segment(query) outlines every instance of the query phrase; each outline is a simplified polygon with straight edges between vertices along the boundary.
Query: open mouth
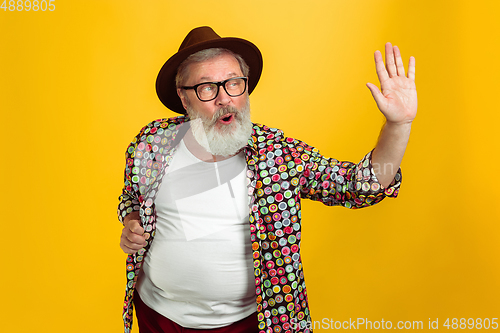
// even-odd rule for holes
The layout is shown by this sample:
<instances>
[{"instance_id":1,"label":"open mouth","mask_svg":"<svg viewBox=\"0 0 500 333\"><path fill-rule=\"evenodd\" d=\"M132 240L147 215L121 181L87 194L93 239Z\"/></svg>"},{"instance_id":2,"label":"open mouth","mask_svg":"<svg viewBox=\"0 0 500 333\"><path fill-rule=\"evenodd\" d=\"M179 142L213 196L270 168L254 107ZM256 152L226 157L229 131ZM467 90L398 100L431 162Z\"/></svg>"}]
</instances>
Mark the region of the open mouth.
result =
<instances>
[{"instance_id":1,"label":"open mouth","mask_svg":"<svg viewBox=\"0 0 500 333\"><path fill-rule=\"evenodd\" d=\"M230 113L229 114L223 115L223 116L219 118L219 122L224 123L222 124L227 124L231 123L234 118L234 114Z\"/></svg>"}]
</instances>

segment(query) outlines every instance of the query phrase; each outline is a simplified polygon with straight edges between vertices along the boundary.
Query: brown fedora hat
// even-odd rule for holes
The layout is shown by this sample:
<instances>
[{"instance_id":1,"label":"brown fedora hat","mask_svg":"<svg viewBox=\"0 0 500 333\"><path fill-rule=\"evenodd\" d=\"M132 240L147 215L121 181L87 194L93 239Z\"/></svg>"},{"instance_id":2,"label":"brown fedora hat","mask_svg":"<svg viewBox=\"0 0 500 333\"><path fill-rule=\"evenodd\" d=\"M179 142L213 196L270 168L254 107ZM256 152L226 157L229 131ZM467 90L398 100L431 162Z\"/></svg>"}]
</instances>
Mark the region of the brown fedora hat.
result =
<instances>
[{"instance_id":1,"label":"brown fedora hat","mask_svg":"<svg viewBox=\"0 0 500 333\"><path fill-rule=\"evenodd\" d=\"M185 114L186 112L177 93L175 79L179 65L190 55L202 50L212 48L223 48L228 49L242 57L250 68L248 83L248 90L249 94L253 91L259 81L262 70L263 63L262 56L258 48L252 43L244 39L229 37L222 38L211 28L207 26L203 26L191 30L184 40L179 48L178 52L168 59L162 67L158 75L156 82L156 88L157 94L161 102L168 108L177 113Z\"/></svg>"}]
</instances>

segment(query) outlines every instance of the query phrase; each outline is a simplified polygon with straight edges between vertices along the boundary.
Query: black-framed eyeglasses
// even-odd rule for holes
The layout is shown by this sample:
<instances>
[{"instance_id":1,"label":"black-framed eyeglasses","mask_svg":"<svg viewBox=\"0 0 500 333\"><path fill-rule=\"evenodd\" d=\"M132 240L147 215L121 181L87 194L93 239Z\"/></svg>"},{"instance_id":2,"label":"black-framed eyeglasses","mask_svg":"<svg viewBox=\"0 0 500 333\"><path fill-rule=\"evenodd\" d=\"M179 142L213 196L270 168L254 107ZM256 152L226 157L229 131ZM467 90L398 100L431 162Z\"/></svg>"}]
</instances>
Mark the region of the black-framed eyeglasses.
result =
<instances>
[{"instance_id":1,"label":"black-framed eyeglasses","mask_svg":"<svg viewBox=\"0 0 500 333\"><path fill-rule=\"evenodd\" d=\"M191 86L184 86L180 88L187 90L194 89L197 96L200 101L207 102L215 99L218 95L220 86L224 87L225 92L231 97L236 97L242 95L246 90L248 77L235 77L223 81L217 82L205 82Z\"/></svg>"}]
</instances>

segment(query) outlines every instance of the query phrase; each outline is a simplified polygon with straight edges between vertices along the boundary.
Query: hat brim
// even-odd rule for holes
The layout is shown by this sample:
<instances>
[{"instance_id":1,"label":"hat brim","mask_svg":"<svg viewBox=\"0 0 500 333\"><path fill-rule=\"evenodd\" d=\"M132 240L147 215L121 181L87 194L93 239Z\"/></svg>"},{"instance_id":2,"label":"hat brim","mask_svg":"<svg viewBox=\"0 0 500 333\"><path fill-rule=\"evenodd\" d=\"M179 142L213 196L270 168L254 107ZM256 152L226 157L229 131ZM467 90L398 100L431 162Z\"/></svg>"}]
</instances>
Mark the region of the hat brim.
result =
<instances>
[{"instance_id":1,"label":"hat brim","mask_svg":"<svg viewBox=\"0 0 500 333\"><path fill-rule=\"evenodd\" d=\"M244 39L228 37L206 41L183 49L175 54L165 62L158 75L156 82L156 88L157 94L160 100L166 107L175 112L185 114L186 112L180 99L177 94L175 79L179 65L190 55L202 50L212 48L225 48L241 56L245 61L249 67L248 94L252 93L260 78L263 64L262 56L258 48L252 43Z\"/></svg>"}]
</instances>

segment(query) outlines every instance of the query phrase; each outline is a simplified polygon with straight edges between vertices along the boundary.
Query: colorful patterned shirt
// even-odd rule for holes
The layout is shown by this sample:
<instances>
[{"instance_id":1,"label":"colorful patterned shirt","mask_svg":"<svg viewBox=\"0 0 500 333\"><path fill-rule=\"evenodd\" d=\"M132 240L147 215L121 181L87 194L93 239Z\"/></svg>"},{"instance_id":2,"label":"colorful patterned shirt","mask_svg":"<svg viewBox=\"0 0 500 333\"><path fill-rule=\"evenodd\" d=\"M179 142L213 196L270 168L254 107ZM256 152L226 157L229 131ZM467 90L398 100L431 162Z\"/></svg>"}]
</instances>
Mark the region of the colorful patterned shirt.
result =
<instances>
[{"instance_id":1,"label":"colorful patterned shirt","mask_svg":"<svg viewBox=\"0 0 500 333\"><path fill-rule=\"evenodd\" d=\"M285 137L283 131L254 123L252 135L244 149L246 158L248 194L251 198L249 206L249 222L255 278L257 313L260 332L311 332L310 327L311 320L300 252L301 234L301 199L312 199L330 206L338 205L353 209L374 205L386 197L397 197L402 176L399 169L390 187L385 188L379 183L372 168L370 151L357 165L322 156L316 148L296 139ZM138 210L143 227L149 238L145 247L127 258L127 283L123 314L126 333L131 331L133 312L133 296L138 276L144 259L154 239L156 226L156 215L154 202L165 171L173 157L178 143L189 127L189 119L185 116L156 120L145 126L129 145L126 155L125 182L118 209L119 220L123 223L125 215Z\"/></svg>"}]
</instances>

